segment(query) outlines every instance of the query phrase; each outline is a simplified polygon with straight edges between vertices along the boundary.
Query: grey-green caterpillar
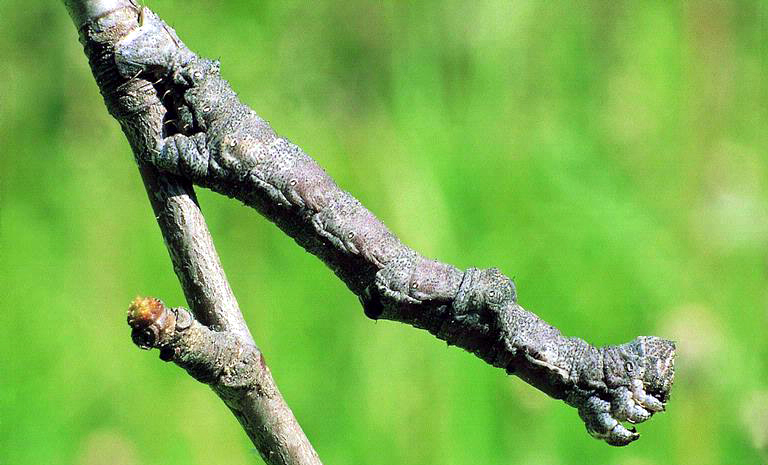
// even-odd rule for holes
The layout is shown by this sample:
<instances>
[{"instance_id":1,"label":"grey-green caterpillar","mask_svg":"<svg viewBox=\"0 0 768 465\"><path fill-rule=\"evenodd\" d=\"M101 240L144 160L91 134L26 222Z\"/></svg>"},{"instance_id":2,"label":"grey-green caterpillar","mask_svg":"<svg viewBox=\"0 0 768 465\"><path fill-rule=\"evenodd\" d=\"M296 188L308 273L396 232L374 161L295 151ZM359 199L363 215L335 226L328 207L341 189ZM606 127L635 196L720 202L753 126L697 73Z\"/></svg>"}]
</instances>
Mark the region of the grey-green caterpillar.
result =
<instances>
[{"instance_id":1,"label":"grey-green caterpillar","mask_svg":"<svg viewBox=\"0 0 768 465\"><path fill-rule=\"evenodd\" d=\"M547 393L576 407L590 434L615 445L626 445L639 436L620 422L638 423L646 420L666 404L674 375L674 342L644 336L624 345L596 348L580 339L564 337L558 330L518 305L515 284L498 270L471 268L465 271L424 257L400 242L379 219L351 195L340 188L318 164L294 144L276 134L269 125L241 101L220 74L219 63L195 56L151 11L143 9L143 23L122 40L115 51L117 68L125 79L141 78L153 83L170 116L162 138L146 161L157 167L237 199L261 212L309 251L323 260L360 299L367 316L406 322L472 352L489 363L517 375Z\"/></svg>"}]
</instances>

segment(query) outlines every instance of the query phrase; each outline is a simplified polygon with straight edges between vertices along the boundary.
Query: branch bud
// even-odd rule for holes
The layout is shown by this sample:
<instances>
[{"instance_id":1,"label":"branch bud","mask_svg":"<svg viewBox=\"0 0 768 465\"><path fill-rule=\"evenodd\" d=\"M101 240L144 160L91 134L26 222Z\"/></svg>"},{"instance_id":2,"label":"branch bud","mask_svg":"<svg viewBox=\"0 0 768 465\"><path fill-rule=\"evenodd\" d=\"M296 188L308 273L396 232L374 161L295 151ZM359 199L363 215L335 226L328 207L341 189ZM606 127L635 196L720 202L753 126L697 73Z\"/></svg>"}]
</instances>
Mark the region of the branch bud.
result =
<instances>
[{"instance_id":1,"label":"branch bud","mask_svg":"<svg viewBox=\"0 0 768 465\"><path fill-rule=\"evenodd\" d=\"M132 330L131 336L134 343L139 347L146 350L164 345L169 342L170 337L174 333L176 324L176 314L160 300L152 297L141 297L137 296L130 305L127 314L127 321Z\"/></svg>"}]
</instances>

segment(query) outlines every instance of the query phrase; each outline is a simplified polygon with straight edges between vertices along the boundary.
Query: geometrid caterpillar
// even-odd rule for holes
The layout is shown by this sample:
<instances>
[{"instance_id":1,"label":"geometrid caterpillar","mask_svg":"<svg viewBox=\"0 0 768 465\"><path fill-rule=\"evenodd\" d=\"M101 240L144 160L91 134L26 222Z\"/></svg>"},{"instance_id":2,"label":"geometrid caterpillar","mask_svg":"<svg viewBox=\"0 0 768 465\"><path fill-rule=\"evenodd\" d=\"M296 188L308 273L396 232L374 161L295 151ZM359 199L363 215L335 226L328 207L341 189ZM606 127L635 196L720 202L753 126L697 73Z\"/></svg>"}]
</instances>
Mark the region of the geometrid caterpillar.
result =
<instances>
[{"instance_id":1,"label":"geometrid caterpillar","mask_svg":"<svg viewBox=\"0 0 768 465\"><path fill-rule=\"evenodd\" d=\"M241 201L259 211L309 251L325 262L359 298L367 316L405 322L426 330L453 345L460 346L493 365L502 368L577 409L590 434L613 445L626 445L639 437L638 433L620 422L641 423L665 408L674 375L675 343L655 337L640 337L624 345L595 348L581 339L564 337L558 330L517 304L514 283L497 269L469 269L465 271L424 257L400 242L387 227L350 194L340 189L327 173L297 146L275 134L270 126L241 101L219 73L219 63L197 57L152 11L141 9L142 24L124 37L115 50L119 74L127 80L139 78L151 81L167 109L170 121L154 152L146 155L145 162Z\"/></svg>"}]
</instances>

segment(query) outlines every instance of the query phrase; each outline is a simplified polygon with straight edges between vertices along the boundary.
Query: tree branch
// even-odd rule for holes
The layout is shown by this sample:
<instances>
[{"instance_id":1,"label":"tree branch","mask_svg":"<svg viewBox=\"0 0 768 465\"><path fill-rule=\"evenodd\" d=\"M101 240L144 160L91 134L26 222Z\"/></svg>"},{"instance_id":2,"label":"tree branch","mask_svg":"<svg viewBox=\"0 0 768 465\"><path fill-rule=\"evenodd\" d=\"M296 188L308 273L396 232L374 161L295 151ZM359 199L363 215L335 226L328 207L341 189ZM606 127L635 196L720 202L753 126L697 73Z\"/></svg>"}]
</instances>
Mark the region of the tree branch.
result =
<instances>
[{"instance_id":1,"label":"tree branch","mask_svg":"<svg viewBox=\"0 0 768 465\"><path fill-rule=\"evenodd\" d=\"M128 0L64 0L77 29L93 72L110 113L119 121L139 162L139 169L151 204L186 298L195 316L202 324L220 332L203 331L198 321L187 334L208 334L212 341L229 340L216 354L246 354L259 363L251 364L247 374L252 384L242 383L233 390L231 378L212 373L206 380L234 413L266 462L270 464L301 465L319 464L320 460L279 392L261 353L255 344L226 278L190 182L169 174L163 174L150 165L139 161L158 144L163 132L163 120L167 111L154 92L147 92L152 83L138 79L129 81L120 76L115 66L114 45L136 27L140 7ZM180 351L181 357L176 363L186 368L183 355L190 352ZM197 355L203 357L211 353L203 351ZM167 351L162 358L170 359Z\"/></svg>"},{"instance_id":2,"label":"tree branch","mask_svg":"<svg viewBox=\"0 0 768 465\"><path fill-rule=\"evenodd\" d=\"M270 373L260 350L233 333L214 331L196 321L190 313L182 308L168 308L158 299L137 297L132 303L128 312L128 322L132 329L132 340L143 349L159 348L161 359L175 362L197 380L210 385L236 416L255 444L259 444L263 459L271 464L290 464L321 463L307 442L298 442L297 438L301 431L294 431L298 426L291 412L287 409Z\"/></svg>"}]
</instances>

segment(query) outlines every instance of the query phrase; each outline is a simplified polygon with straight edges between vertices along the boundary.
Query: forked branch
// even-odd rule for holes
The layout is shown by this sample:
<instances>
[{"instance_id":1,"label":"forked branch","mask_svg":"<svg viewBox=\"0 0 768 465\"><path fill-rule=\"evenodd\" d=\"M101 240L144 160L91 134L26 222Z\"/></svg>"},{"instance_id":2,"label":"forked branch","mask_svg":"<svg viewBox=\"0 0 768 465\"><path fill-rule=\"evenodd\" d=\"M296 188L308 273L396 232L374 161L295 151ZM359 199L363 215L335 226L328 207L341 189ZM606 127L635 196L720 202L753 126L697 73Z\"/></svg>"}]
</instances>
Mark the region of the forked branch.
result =
<instances>
[{"instance_id":1,"label":"forked branch","mask_svg":"<svg viewBox=\"0 0 768 465\"><path fill-rule=\"evenodd\" d=\"M154 148L163 135L163 122L167 110L153 91L151 82L139 79L127 80L120 76L115 64L114 49L119 40L136 28L139 6L128 0L64 0L77 29L92 70L109 111L119 122L135 154L150 202L187 300L197 320L188 317L183 337L176 337L171 352L166 345L161 357L187 368L195 361L218 354L229 354L229 362L217 367L231 369L244 362L248 367L246 384L225 375L223 371L208 371L208 377L200 375L231 409L263 458L270 465L318 465L320 460L279 392L272 376L244 321L237 302L228 283L190 182L167 173L163 174L152 166L141 162ZM132 307L133 323L145 322L151 315L170 325L171 317L146 301L136 301ZM155 326L146 325L133 333L146 336ZM138 309L151 310L155 312L141 313ZM137 341L148 341L139 337Z\"/></svg>"}]
</instances>

